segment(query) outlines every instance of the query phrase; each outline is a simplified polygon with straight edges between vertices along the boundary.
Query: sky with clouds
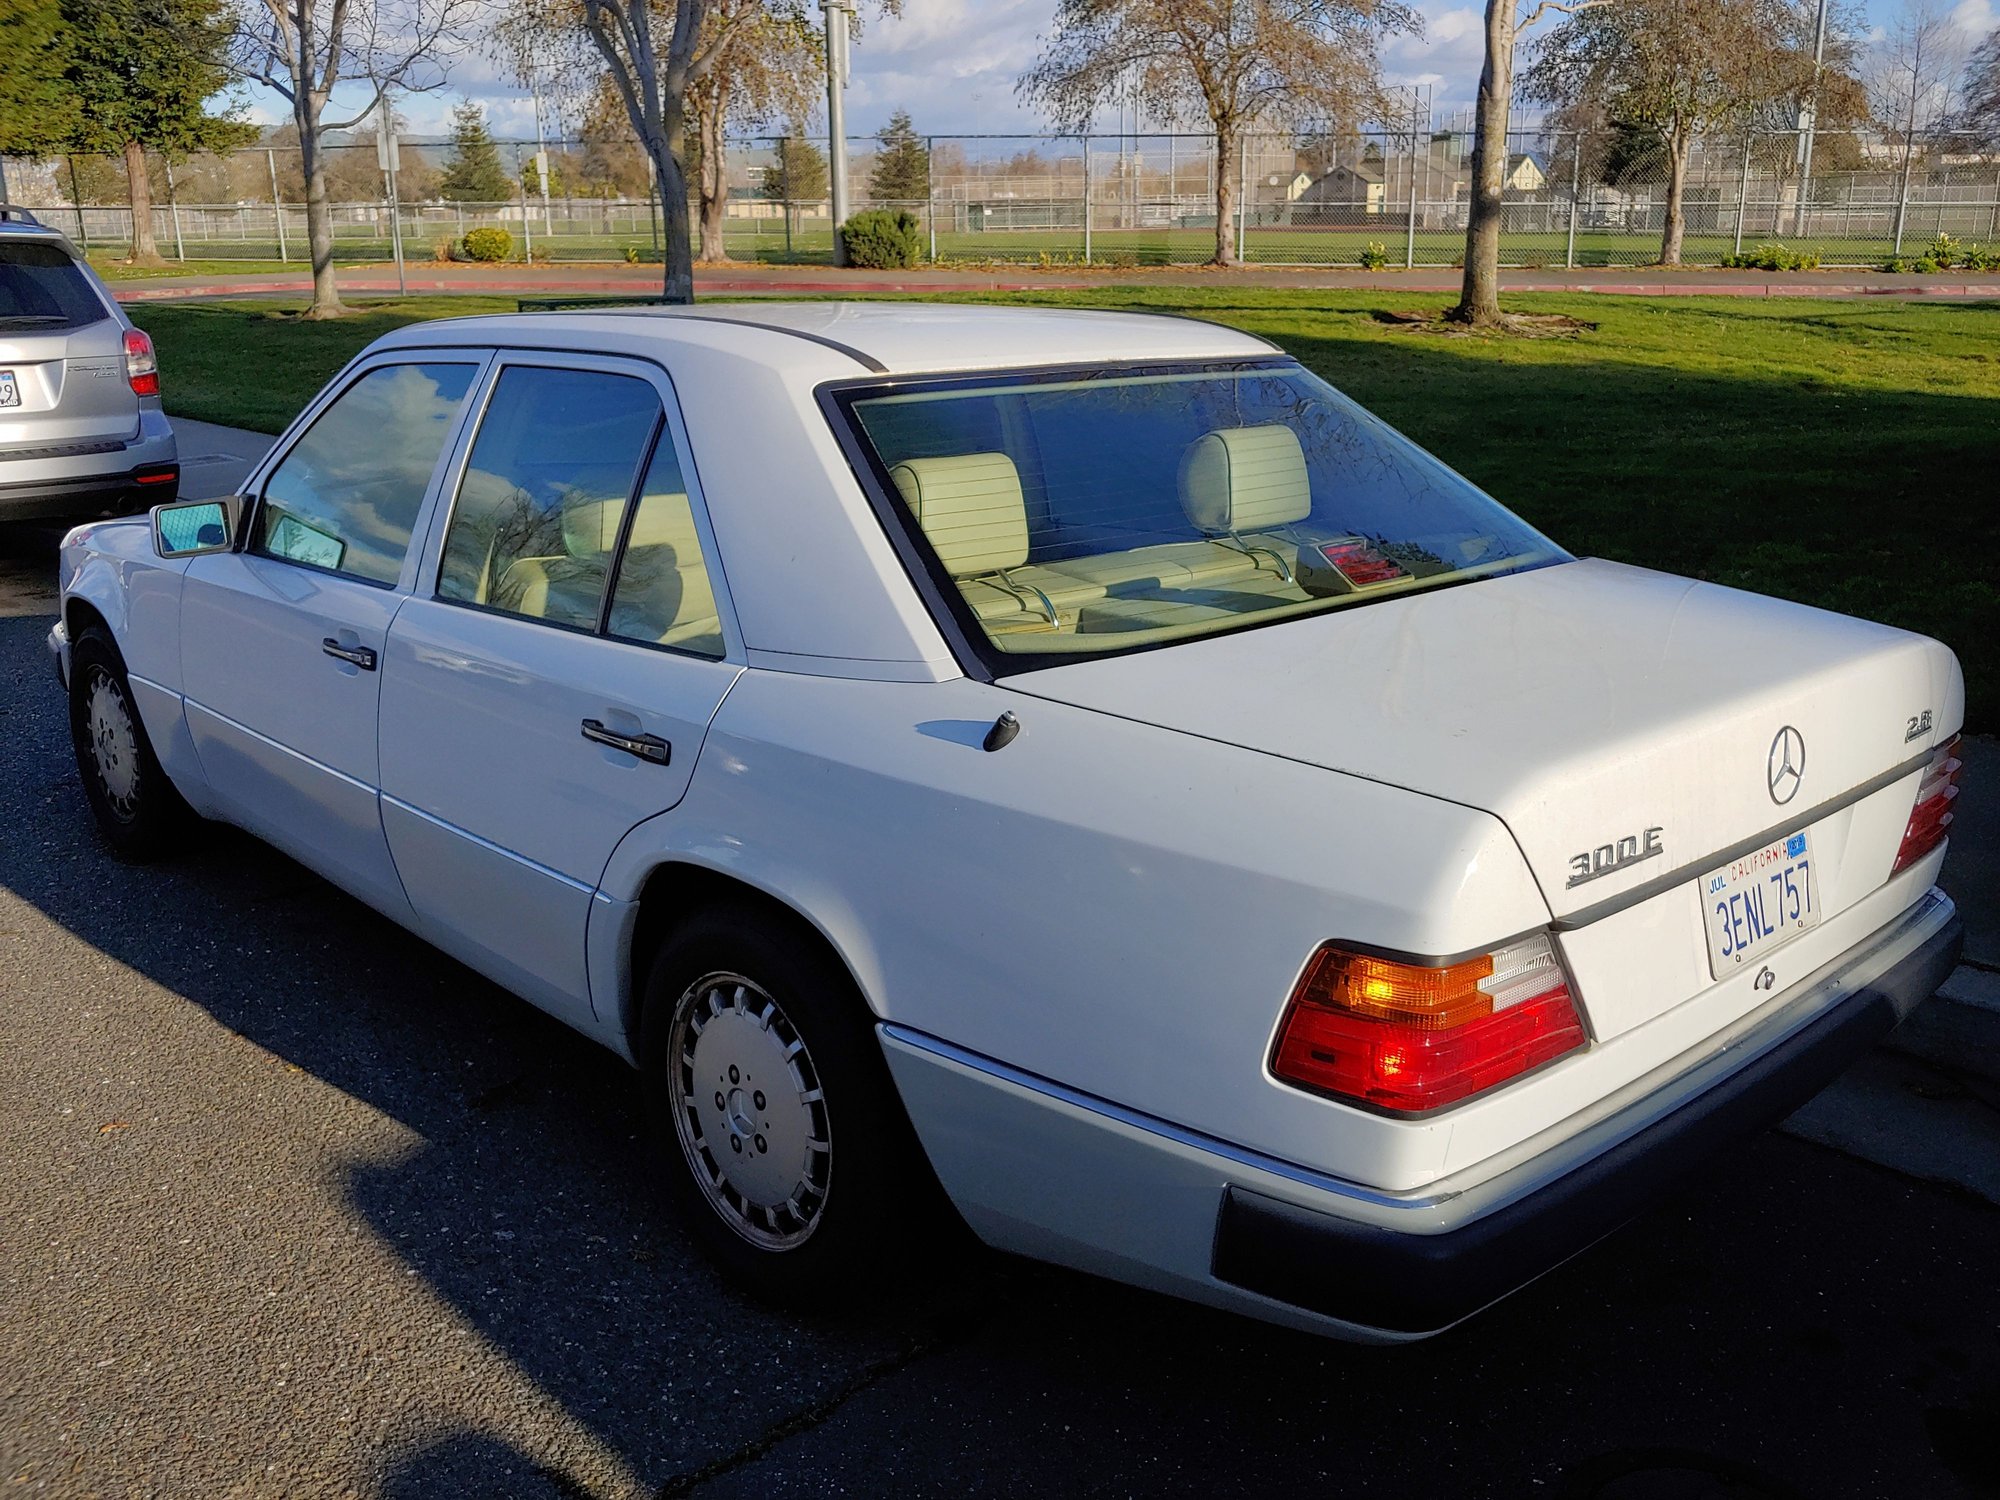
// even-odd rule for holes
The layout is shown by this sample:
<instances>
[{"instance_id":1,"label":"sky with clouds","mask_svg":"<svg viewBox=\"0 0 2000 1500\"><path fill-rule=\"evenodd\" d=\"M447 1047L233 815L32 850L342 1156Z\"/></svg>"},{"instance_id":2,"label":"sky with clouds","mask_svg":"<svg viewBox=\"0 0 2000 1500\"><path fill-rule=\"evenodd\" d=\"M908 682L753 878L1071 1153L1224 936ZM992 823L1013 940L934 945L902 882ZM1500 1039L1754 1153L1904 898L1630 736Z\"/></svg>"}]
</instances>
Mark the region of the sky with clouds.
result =
<instances>
[{"instance_id":1,"label":"sky with clouds","mask_svg":"<svg viewBox=\"0 0 2000 1500\"><path fill-rule=\"evenodd\" d=\"M1043 128L1040 114L1016 101L1014 81L1031 65L1057 0L905 0L901 18L870 21L854 49L847 107L850 132L872 134L898 106L910 110L919 129L932 134L1036 132ZM1471 106L1482 57L1482 9L1450 0L1420 0L1424 35L1394 37L1383 49L1388 83L1429 85L1440 122ZM491 59L470 48L455 61L445 90L398 103L410 131L426 134L447 131L451 103L470 96L485 105L495 136L518 139L534 136L533 103ZM1985 36L2000 22L2000 0L1949 0L1961 33L1970 40ZM284 118L283 105L273 95L252 91L252 117L271 122ZM1904 0L1865 0L1870 28L1878 31L1890 21Z\"/></svg>"}]
</instances>

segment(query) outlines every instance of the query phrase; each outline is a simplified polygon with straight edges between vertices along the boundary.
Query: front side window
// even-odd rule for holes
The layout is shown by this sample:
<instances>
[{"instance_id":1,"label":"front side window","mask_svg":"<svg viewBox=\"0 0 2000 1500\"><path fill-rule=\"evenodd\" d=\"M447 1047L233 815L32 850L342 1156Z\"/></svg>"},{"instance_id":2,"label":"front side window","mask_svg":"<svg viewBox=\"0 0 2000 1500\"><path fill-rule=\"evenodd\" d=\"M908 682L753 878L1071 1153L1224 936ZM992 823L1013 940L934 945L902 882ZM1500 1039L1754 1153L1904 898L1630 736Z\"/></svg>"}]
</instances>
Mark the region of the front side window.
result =
<instances>
[{"instance_id":1,"label":"front side window","mask_svg":"<svg viewBox=\"0 0 2000 1500\"><path fill-rule=\"evenodd\" d=\"M439 597L579 628L596 629L626 509L662 414L661 400L649 381L600 371L521 365L503 369L479 426L445 539L438 589Z\"/></svg>"},{"instance_id":2,"label":"front side window","mask_svg":"<svg viewBox=\"0 0 2000 1500\"><path fill-rule=\"evenodd\" d=\"M1297 364L1287 361L1252 366L959 380L915 389L853 388L834 399L875 460L894 502L969 633L1003 671L1163 643L1565 560L1567 555L1465 480Z\"/></svg>"},{"instance_id":3,"label":"front side window","mask_svg":"<svg viewBox=\"0 0 2000 1500\"><path fill-rule=\"evenodd\" d=\"M325 410L279 464L266 484L253 538L252 551L379 584L396 583L433 473L478 368L477 362L379 365L355 381Z\"/></svg>"}]
</instances>

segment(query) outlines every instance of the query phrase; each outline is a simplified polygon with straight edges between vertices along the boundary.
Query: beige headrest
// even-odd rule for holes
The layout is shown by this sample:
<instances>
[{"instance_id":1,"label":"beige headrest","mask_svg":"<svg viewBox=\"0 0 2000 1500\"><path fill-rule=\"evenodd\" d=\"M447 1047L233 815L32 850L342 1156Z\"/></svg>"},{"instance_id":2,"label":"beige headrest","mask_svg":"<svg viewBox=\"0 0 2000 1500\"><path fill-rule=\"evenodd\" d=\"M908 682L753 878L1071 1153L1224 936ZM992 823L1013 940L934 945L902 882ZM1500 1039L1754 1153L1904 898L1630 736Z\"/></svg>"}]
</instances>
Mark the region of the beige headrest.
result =
<instances>
[{"instance_id":1,"label":"beige headrest","mask_svg":"<svg viewBox=\"0 0 2000 1500\"><path fill-rule=\"evenodd\" d=\"M1191 523L1207 535L1261 531L1307 518L1312 502L1307 470L1299 439L1289 427L1274 424L1213 430L1191 445L1182 459L1179 480L1182 507Z\"/></svg>"},{"instance_id":2,"label":"beige headrest","mask_svg":"<svg viewBox=\"0 0 2000 1500\"><path fill-rule=\"evenodd\" d=\"M961 578L1019 566L1027 561L1029 544L1026 508L1018 471L1006 454L992 452L907 460L891 469L891 476L950 575Z\"/></svg>"},{"instance_id":3,"label":"beige headrest","mask_svg":"<svg viewBox=\"0 0 2000 1500\"><path fill-rule=\"evenodd\" d=\"M571 502L562 509L564 547L572 558L587 559L604 556L614 547L626 502L622 499ZM685 494L660 494L643 496L628 544L629 548L665 544L688 549L698 548Z\"/></svg>"}]
</instances>

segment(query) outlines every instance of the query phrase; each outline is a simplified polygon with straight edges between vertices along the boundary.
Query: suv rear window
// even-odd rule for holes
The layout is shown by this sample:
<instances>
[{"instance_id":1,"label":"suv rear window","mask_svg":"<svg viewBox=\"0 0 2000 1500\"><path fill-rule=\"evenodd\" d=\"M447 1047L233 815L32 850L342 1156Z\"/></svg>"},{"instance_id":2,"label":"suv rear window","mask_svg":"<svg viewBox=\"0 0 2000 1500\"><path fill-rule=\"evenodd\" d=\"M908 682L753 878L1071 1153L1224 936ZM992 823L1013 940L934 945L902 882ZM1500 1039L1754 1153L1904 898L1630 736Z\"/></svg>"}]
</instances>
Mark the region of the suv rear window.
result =
<instances>
[{"instance_id":1,"label":"suv rear window","mask_svg":"<svg viewBox=\"0 0 2000 1500\"><path fill-rule=\"evenodd\" d=\"M98 323L110 316L82 268L62 246L45 242L0 241L0 328L66 330Z\"/></svg>"}]
</instances>

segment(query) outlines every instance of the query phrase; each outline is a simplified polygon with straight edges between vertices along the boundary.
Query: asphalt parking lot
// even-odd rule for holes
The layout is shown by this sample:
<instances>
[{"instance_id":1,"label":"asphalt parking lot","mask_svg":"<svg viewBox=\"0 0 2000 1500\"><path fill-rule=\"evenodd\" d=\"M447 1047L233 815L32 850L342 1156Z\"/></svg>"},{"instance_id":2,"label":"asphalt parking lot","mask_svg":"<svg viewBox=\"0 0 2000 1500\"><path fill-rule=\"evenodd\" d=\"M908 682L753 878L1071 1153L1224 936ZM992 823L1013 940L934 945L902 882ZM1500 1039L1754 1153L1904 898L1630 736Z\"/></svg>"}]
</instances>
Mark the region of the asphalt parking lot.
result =
<instances>
[{"instance_id":1,"label":"asphalt parking lot","mask_svg":"<svg viewBox=\"0 0 2000 1500\"><path fill-rule=\"evenodd\" d=\"M218 828L174 862L141 870L113 862L94 840L68 753L60 695L44 657L49 535L16 533L0 542L0 1493L30 1495L277 1495L1370 1494L1600 1497L1604 1499L2000 1495L2000 1210L1980 1198L1777 1133L1750 1143L1658 1211L1469 1324L1426 1344L1390 1350L1337 1346L1041 1267L968 1251L931 1288L820 1320L767 1311L718 1284L650 1182L633 1085L620 1064L250 839Z\"/></svg>"}]
</instances>

